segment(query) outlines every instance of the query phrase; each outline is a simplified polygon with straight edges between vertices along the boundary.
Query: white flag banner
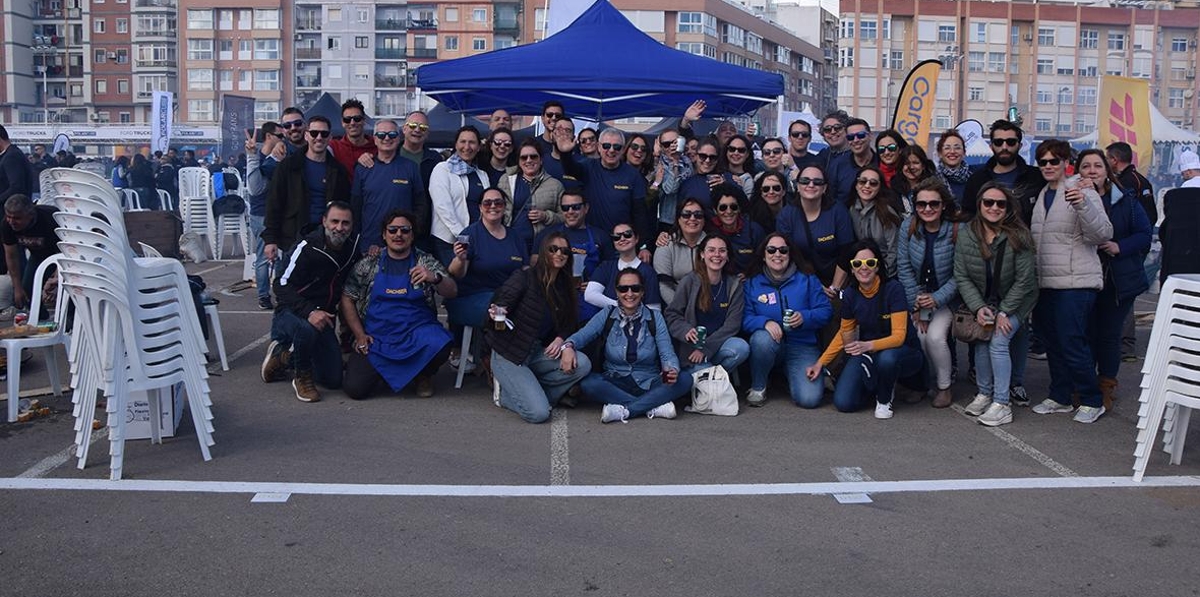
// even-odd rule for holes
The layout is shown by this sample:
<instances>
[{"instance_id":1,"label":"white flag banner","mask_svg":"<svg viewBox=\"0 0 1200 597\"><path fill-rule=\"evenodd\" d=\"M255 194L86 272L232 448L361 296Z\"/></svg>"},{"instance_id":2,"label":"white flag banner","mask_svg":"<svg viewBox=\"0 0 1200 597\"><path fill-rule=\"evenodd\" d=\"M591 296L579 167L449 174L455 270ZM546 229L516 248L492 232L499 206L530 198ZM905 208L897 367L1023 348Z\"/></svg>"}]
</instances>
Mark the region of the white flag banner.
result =
<instances>
[{"instance_id":1,"label":"white flag banner","mask_svg":"<svg viewBox=\"0 0 1200 597\"><path fill-rule=\"evenodd\" d=\"M169 148L171 135L173 113L172 109L173 101L173 93L168 91L153 91L152 98L152 114L150 148L152 152L159 151L166 153Z\"/></svg>"},{"instance_id":2,"label":"white flag banner","mask_svg":"<svg viewBox=\"0 0 1200 597\"><path fill-rule=\"evenodd\" d=\"M567 27L573 22L597 1L608 1L606 0L547 0L547 21L545 25L545 37L551 36Z\"/></svg>"}]
</instances>

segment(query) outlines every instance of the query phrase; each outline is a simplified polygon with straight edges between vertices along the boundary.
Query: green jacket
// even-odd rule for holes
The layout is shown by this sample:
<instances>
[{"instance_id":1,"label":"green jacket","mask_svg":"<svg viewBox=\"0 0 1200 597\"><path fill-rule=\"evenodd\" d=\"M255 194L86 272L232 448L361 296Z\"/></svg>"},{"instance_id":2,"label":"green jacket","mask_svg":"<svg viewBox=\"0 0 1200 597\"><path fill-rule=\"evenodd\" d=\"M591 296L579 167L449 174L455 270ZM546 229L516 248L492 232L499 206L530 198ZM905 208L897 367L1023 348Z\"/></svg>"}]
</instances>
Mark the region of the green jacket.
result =
<instances>
[{"instance_id":1,"label":"green jacket","mask_svg":"<svg viewBox=\"0 0 1200 597\"><path fill-rule=\"evenodd\" d=\"M1038 295L1038 282L1036 273L1034 249L1030 246L1021 251L1014 251L1010 245L1005 248L1000 275L1000 311L1022 319L1026 318L1036 303ZM962 226L959 232L954 255L954 275L958 285L958 291L965 304L973 313L989 303L985 298L986 284L986 270L980 247L980 241L969 226ZM1007 241L1007 236L1001 232L991 244L993 260L1001 243Z\"/></svg>"}]
</instances>

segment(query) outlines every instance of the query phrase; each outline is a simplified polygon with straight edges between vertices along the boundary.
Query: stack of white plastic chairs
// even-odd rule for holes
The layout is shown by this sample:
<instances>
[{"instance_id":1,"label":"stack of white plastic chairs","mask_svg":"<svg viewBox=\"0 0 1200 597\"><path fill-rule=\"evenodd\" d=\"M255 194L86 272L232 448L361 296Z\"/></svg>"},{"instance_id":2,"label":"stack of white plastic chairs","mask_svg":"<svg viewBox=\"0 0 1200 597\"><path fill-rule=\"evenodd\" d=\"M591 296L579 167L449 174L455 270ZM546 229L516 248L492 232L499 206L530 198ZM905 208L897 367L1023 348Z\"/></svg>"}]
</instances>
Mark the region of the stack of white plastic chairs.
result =
<instances>
[{"instance_id":1,"label":"stack of white plastic chairs","mask_svg":"<svg viewBox=\"0 0 1200 597\"><path fill-rule=\"evenodd\" d=\"M1164 451L1170 454L1170 463L1178 465L1181 460L1191 409L1200 408L1200 275L1173 275L1164 283L1159 296L1153 327L1143 369L1141 388L1137 443L1135 449L1134 480L1141 481L1153 451L1154 444L1160 425L1164 431Z\"/></svg>"},{"instance_id":2,"label":"stack of white plastic chairs","mask_svg":"<svg viewBox=\"0 0 1200 597\"><path fill-rule=\"evenodd\" d=\"M67 293L75 309L70 351L78 466L85 467L98 392L105 396L110 445L110 478L122 478L126 415L130 391L145 391L150 403L151 442L161 443L159 392L183 384L203 458L209 461L213 430L211 407L201 330L182 264L174 259L135 258L129 246L117 191L103 178L73 170L55 172L54 192L60 249L61 291Z\"/></svg>"},{"instance_id":3,"label":"stack of white plastic chairs","mask_svg":"<svg viewBox=\"0 0 1200 597\"><path fill-rule=\"evenodd\" d=\"M192 232L207 240L214 255L214 259L220 259L216 252L217 244L217 223L212 211L213 195L211 175L207 169L199 167L186 167L180 169L178 175L179 201L179 213L183 220L183 233Z\"/></svg>"},{"instance_id":4,"label":"stack of white plastic chairs","mask_svg":"<svg viewBox=\"0 0 1200 597\"><path fill-rule=\"evenodd\" d=\"M223 214L217 217L217 225L215 253L215 259L221 259L224 253L224 241L226 236L232 235L239 241L242 248L243 256L251 255L249 211L249 204L245 197L246 189L240 173L236 168L227 167L223 169L222 173L234 177L237 181L237 189L228 192L242 198L244 208L240 214Z\"/></svg>"}]
</instances>

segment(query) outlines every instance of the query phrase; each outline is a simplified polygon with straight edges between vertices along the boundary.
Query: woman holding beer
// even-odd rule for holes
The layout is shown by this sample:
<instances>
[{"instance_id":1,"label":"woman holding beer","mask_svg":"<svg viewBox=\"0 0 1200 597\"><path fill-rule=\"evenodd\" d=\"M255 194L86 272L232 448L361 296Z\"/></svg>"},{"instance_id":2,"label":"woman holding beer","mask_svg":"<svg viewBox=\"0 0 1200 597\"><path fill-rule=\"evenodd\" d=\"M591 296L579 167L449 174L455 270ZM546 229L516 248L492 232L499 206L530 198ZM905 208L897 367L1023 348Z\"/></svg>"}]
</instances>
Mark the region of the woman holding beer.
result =
<instances>
[{"instance_id":1,"label":"woman holding beer","mask_svg":"<svg viewBox=\"0 0 1200 597\"><path fill-rule=\"evenodd\" d=\"M742 283L736 275L729 273L730 256L728 243L722 236L708 236L698 247L695 261L695 270L681 280L674 299L664 313L671 336L677 341L677 353L684 367L700 367L705 363L722 366L731 373L749 357L749 343L735 335L740 330L744 306Z\"/></svg>"}]
</instances>

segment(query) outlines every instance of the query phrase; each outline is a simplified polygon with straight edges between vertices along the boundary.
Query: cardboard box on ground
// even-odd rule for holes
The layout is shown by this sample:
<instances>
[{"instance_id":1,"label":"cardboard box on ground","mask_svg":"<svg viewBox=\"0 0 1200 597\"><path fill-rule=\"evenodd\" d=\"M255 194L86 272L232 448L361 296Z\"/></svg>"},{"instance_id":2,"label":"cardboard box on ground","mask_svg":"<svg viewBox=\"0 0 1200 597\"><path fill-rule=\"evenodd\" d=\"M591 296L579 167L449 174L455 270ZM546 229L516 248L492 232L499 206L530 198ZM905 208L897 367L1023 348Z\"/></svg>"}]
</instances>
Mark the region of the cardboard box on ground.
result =
<instances>
[{"instance_id":1,"label":"cardboard box on ground","mask_svg":"<svg viewBox=\"0 0 1200 597\"><path fill-rule=\"evenodd\" d=\"M132 211L124 213L125 226L131 246L138 250L139 242L143 242L160 251L163 256L176 258L179 254L179 239L182 232L182 221L178 215L171 211L154 210L152 211Z\"/></svg>"},{"instance_id":2,"label":"cardboard box on ground","mask_svg":"<svg viewBox=\"0 0 1200 597\"><path fill-rule=\"evenodd\" d=\"M147 391L131 391L127 403L126 410L125 433L127 440L149 439L151 434L149 397ZM182 382L171 387L156 391L160 391L161 427L161 437L174 437L186 406L186 394Z\"/></svg>"}]
</instances>

